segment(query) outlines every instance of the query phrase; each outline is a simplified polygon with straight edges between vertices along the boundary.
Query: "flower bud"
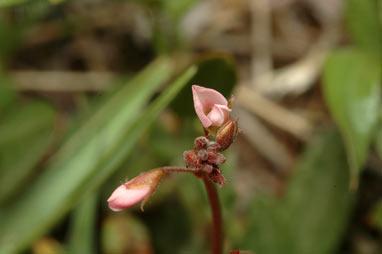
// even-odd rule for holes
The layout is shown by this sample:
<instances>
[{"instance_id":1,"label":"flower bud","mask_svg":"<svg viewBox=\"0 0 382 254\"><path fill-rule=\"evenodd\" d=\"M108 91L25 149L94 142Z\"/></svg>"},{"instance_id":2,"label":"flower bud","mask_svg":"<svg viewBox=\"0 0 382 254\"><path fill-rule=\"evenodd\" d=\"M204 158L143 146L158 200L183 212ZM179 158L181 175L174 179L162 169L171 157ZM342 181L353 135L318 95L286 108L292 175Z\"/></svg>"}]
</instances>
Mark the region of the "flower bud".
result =
<instances>
[{"instance_id":1,"label":"flower bud","mask_svg":"<svg viewBox=\"0 0 382 254\"><path fill-rule=\"evenodd\" d=\"M210 141L207 149L208 152L213 152L215 153L221 150L221 146L216 142L212 141Z\"/></svg>"},{"instance_id":2,"label":"flower bud","mask_svg":"<svg viewBox=\"0 0 382 254\"><path fill-rule=\"evenodd\" d=\"M202 161L206 161L208 158L208 154L206 150L204 149L203 149L199 151L198 154L198 158Z\"/></svg>"},{"instance_id":3,"label":"flower bud","mask_svg":"<svg viewBox=\"0 0 382 254\"><path fill-rule=\"evenodd\" d=\"M216 157L215 164L217 165L224 164L226 161L226 159L222 154L218 153L217 155L216 153Z\"/></svg>"},{"instance_id":4,"label":"flower bud","mask_svg":"<svg viewBox=\"0 0 382 254\"><path fill-rule=\"evenodd\" d=\"M212 172L208 175L210 180L211 180L216 183L221 187L226 184L226 180L221 171L218 167L214 167Z\"/></svg>"},{"instance_id":5,"label":"flower bud","mask_svg":"<svg viewBox=\"0 0 382 254\"><path fill-rule=\"evenodd\" d=\"M238 132L238 121L229 121L221 127L218 132L216 138L217 143L221 146L221 150L225 150L226 149L233 143L237 136Z\"/></svg>"},{"instance_id":6,"label":"flower bud","mask_svg":"<svg viewBox=\"0 0 382 254\"><path fill-rule=\"evenodd\" d=\"M184 156L184 160L186 164L186 167L195 167L197 162L197 157L196 153L192 150L188 151L185 151L183 155Z\"/></svg>"},{"instance_id":7,"label":"flower bud","mask_svg":"<svg viewBox=\"0 0 382 254\"><path fill-rule=\"evenodd\" d=\"M165 172L161 169L155 169L147 172L143 173L129 181L119 186L112 194L107 201L110 209L114 211L118 211L129 208L133 206L142 201L141 205L141 209L143 212L143 207L145 203L155 190Z\"/></svg>"},{"instance_id":8,"label":"flower bud","mask_svg":"<svg viewBox=\"0 0 382 254\"><path fill-rule=\"evenodd\" d=\"M194 142L194 148L197 152L198 151L202 149L205 149L207 147L208 143L209 142L207 138L203 136L199 136L201 137L197 137Z\"/></svg>"},{"instance_id":9,"label":"flower bud","mask_svg":"<svg viewBox=\"0 0 382 254\"><path fill-rule=\"evenodd\" d=\"M205 172L209 174L213 171L213 166L209 164L205 163L204 165L203 163L201 170L203 170Z\"/></svg>"}]
</instances>

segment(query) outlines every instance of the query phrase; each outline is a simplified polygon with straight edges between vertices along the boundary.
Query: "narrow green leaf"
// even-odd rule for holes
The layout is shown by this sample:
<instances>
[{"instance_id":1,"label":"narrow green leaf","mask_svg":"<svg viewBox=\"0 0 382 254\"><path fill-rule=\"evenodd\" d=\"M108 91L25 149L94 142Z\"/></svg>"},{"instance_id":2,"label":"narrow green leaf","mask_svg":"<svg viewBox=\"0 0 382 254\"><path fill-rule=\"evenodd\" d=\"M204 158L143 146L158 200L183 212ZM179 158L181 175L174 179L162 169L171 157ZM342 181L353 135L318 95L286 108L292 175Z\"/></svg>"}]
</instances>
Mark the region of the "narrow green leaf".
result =
<instances>
[{"instance_id":1,"label":"narrow green leaf","mask_svg":"<svg viewBox=\"0 0 382 254\"><path fill-rule=\"evenodd\" d=\"M342 49L334 52L329 58L324 67L324 95L330 111L341 131L345 141L348 157L350 163L352 180L352 186L356 186L359 172L362 168L367 158L370 143L375 131L381 108L381 91L379 71L380 66L365 54L354 49Z\"/></svg>"},{"instance_id":2,"label":"narrow green leaf","mask_svg":"<svg viewBox=\"0 0 382 254\"><path fill-rule=\"evenodd\" d=\"M346 11L347 21L348 28L353 38L357 45L366 49L371 50L378 54L379 54L382 46L382 29L382 19L379 17L382 17L382 11L381 4L377 2L381 0L347 0L347 7Z\"/></svg>"},{"instance_id":3,"label":"narrow green leaf","mask_svg":"<svg viewBox=\"0 0 382 254\"><path fill-rule=\"evenodd\" d=\"M19 105L13 105L3 116L0 121L0 204L9 198L21 187L25 189L23 185L31 174L37 163L41 161L42 157L46 152L50 145L53 139L54 118L55 113L50 105L36 101L33 101Z\"/></svg>"},{"instance_id":4,"label":"narrow green leaf","mask_svg":"<svg viewBox=\"0 0 382 254\"><path fill-rule=\"evenodd\" d=\"M74 211L72 219L72 223L69 237L70 237L68 253L75 254L91 254L95 253L96 248L95 241L95 237L96 229L95 225L96 221L97 201L97 197L96 193L92 193L89 195L84 197L84 198L79 205Z\"/></svg>"},{"instance_id":5,"label":"narrow green leaf","mask_svg":"<svg viewBox=\"0 0 382 254\"><path fill-rule=\"evenodd\" d=\"M124 141L119 144L120 146L116 147L113 153L113 158L110 160L105 160L97 173L92 175L87 181L94 187L99 186L120 164L126 156L125 154L130 153L134 148L134 144L138 139L148 128L152 124L156 117L175 97L179 92L195 74L197 69L196 67L191 67L183 74L171 84L167 90L155 101L135 123L127 133L126 131L126 136L124 137Z\"/></svg>"},{"instance_id":6,"label":"narrow green leaf","mask_svg":"<svg viewBox=\"0 0 382 254\"><path fill-rule=\"evenodd\" d=\"M100 184L115 168L127 154L128 150L123 150L123 145L133 147L134 143L143 130L132 129L137 123L137 119L141 118L141 109L160 84L168 78L173 69L168 59L160 59L149 66L107 101L66 143L59 151L47 170L40 176L36 182L29 185L27 191L10 205L0 209L0 253L14 253L23 249L40 235L44 233L60 218L84 195L87 190L96 188L88 179L98 177ZM105 167L105 163L114 161L113 167ZM101 174L105 177L101 178L97 174Z\"/></svg>"},{"instance_id":7,"label":"narrow green leaf","mask_svg":"<svg viewBox=\"0 0 382 254\"><path fill-rule=\"evenodd\" d=\"M55 114L54 110L51 105L38 101L29 101L29 102L16 105L16 104L3 113L2 117L0 121L0 149L5 148L12 144L22 141L31 136L42 131L45 131L52 128Z\"/></svg>"}]
</instances>

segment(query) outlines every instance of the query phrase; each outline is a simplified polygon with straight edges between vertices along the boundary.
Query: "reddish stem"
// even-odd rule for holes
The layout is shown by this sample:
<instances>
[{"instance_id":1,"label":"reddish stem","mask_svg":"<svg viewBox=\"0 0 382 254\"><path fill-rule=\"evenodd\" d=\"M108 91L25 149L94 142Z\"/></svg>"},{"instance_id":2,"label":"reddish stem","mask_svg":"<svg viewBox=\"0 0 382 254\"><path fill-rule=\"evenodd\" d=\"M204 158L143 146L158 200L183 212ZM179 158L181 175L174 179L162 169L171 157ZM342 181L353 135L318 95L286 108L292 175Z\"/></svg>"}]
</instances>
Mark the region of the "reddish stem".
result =
<instances>
[{"instance_id":1,"label":"reddish stem","mask_svg":"<svg viewBox=\"0 0 382 254\"><path fill-rule=\"evenodd\" d=\"M191 168L190 169L181 167L161 167L163 168L159 168L161 169L166 173L195 173L195 169Z\"/></svg>"},{"instance_id":2,"label":"reddish stem","mask_svg":"<svg viewBox=\"0 0 382 254\"><path fill-rule=\"evenodd\" d=\"M206 188L209 201L211 207L212 223L212 228L211 232L212 238L212 247L211 254L222 254L222 220L220 203L218 195L215 184L209 180L207 173L204 173L202 177ZM177 173L175 172L184 173L194 173L198 172L194 169L191 169L179 167L162 167L161 169L166 173Z\"/></svg>"},{"instance_id":3,"label":"reddish stem","mask_svg":"<svg viewBox=\"0 0 382 254\"><path fill-rule=\"evenodd\" d=\"M203 177L203 180L206 188L209 201L211 207L212 223L212 229L211 233L212 237L212 248L211 253L214 254L221 254L222 252L222 235L223 237L222 228L222 222L221 209L218 195L215 184L210 181L206 173Z\"/></svg>"}]
</instances>

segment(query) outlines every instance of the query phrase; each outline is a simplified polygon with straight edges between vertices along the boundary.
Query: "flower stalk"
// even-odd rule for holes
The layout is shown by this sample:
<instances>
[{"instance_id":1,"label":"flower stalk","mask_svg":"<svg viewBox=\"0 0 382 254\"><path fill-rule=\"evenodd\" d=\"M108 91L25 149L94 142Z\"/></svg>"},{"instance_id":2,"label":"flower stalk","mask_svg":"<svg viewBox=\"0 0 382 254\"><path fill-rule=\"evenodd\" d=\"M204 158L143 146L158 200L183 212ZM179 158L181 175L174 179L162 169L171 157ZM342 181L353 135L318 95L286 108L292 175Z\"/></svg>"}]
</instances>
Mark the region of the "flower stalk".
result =
<instances>
[{"instance_id":1,"label":"flower stalk","mask_svg":"<svg viewBox=\"0 0 382 254\"><path fill-rule=\"evenodd\" d=\"M211 233L212 242L211 251L212 254L221 254L222 252L223 235L222 226L222 221L221 208L219 199L215 184L209 179L207 175L204 175L203 178L204 184L206 188L211 211L212 224Z\"/></svg>"}]
</instances>

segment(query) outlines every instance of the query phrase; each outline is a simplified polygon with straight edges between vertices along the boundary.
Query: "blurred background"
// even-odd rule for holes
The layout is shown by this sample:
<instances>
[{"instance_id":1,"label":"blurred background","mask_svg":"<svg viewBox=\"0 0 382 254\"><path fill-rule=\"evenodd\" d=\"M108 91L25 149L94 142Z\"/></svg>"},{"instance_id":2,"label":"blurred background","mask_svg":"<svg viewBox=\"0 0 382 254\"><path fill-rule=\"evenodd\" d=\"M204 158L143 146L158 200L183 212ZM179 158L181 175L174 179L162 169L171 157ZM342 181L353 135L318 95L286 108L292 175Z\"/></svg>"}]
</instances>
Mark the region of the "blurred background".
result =
<instances>
[{"instance_id":1,"label":"blurred background","mask_svg":"<svg viewBox=\"0 0 382 254\"><path fill-rule=\"evenodd\" d=\"M139 206L117 213L108 209L106 200L121 181L153 168L168 165L183 166L182 154L193 147L193 139L204 133L193 109L191 84L214 88L226 96L235 95L233 114L243 132L225 155L229 159L222 168L228 184L218 190L223 208L226 253L234 249L248 250L259 254L382 254L382 64L382 4L380 0L146 0L139 1L117 0L0 0L0 253L60 254L65 253L147 254L156 253L177 254L210 253L210 212L202 182L193 176L182 174L167 176L141 213Z\"/></svg>"}]
</instances>

